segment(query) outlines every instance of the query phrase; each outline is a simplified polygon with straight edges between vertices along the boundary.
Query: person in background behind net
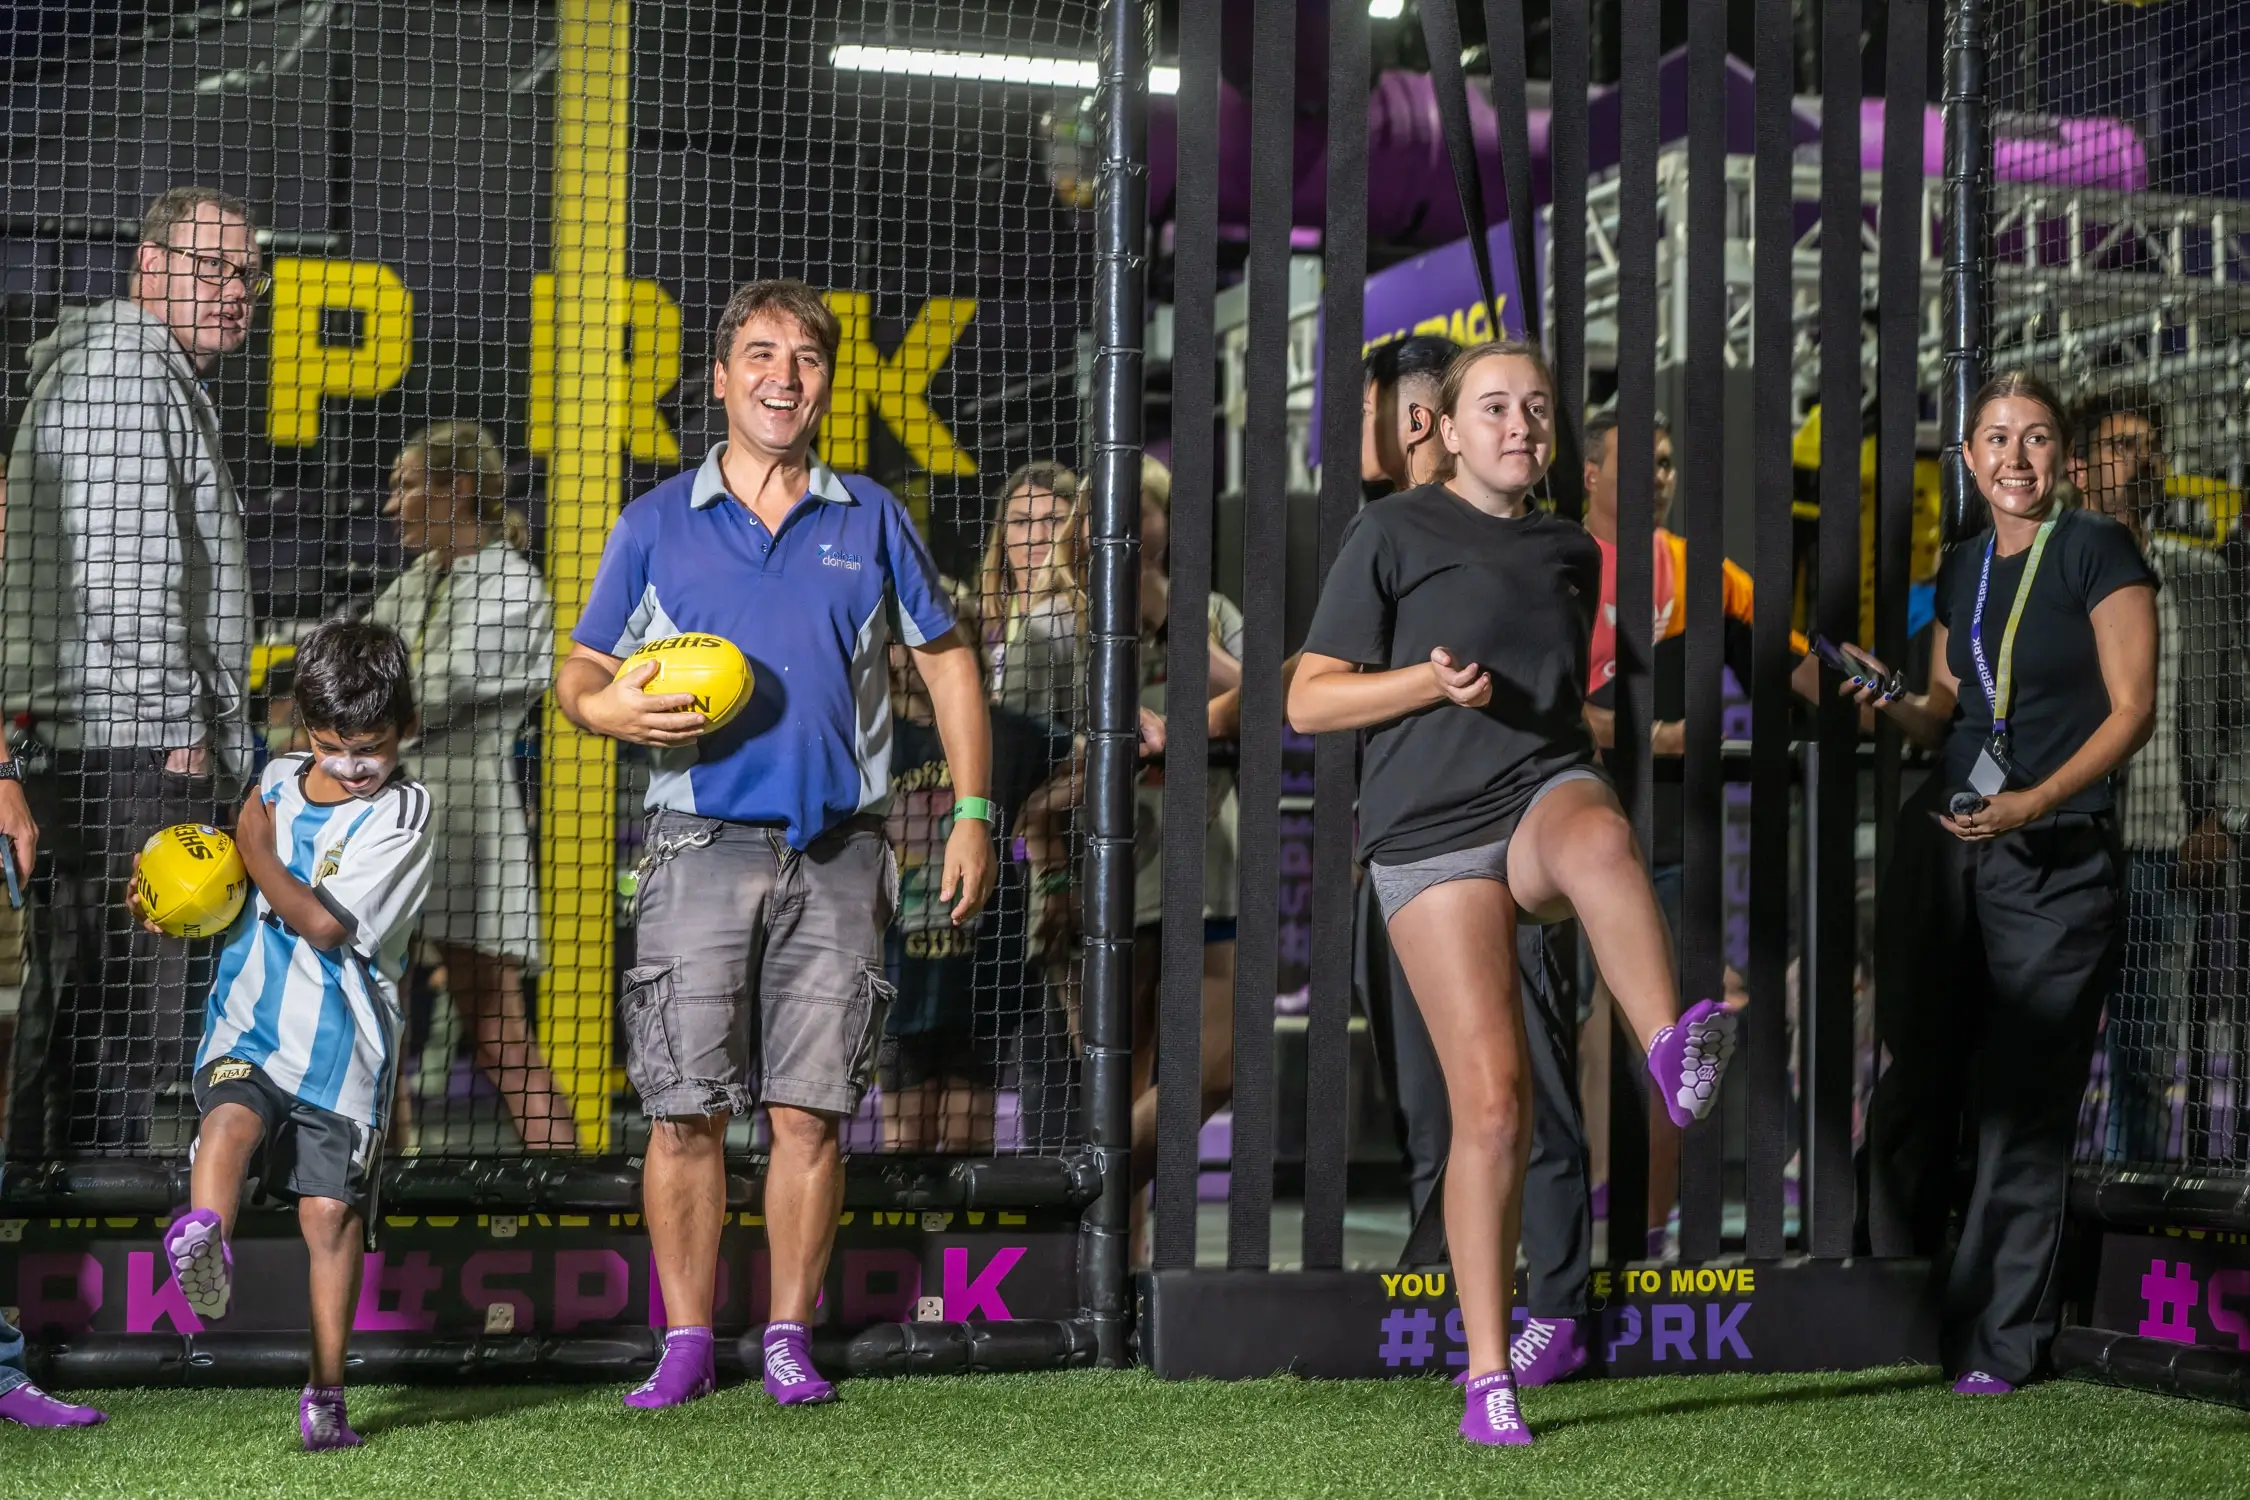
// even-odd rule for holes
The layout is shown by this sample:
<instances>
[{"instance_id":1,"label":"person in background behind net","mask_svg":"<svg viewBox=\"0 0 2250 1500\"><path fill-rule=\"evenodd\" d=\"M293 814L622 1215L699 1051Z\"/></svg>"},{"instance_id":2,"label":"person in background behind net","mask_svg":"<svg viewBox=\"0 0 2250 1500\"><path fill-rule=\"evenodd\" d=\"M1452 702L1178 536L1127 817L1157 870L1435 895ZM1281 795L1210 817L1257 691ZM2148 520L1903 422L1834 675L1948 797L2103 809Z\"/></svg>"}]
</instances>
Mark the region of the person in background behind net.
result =
<instances>
[{"instance_id":1,"label":"person in background behind net","mask_svg":"<svg viewBox=\"0 0 2250 1500\"><path fill-rule=\"evenodd\" d=\"M2223 898L2235 866L2231 834L2240 830L2244 809L2229 799L2229 772L2240 754L2237 718L2246 702L2239 604L2230 570L2210 549L2158 529L2166 517L2166 473L2164 408L2145 387L2129 385L2087 395L2070 414L2074 442L2068 471L2085 507L2123 523L2140 546L2157 582L2158 649L2152 739L2119 775L2118 822L2126 852L2125 964L2108 1002L2104 1038L2109 1108L2104 1154L2113 1161L2158 1162L2178 1159L2172 1098L2195 995L2216 992L2198 927Z\"/></svg>"},{"instance_id":2,"label":"person in background behind net","mask_svg":"<svg viewBox=\"0 0 2250 1500\"><path fill-rule=\"evenodd\" d=\"M1164 897L1164 782L1161 762L1143 767L1135 792L1132 1174L1135 1260L1145 1261L1147 1187L1155 1174L1158 1118L1157 1027L1162 964ZM1237 951L1237 833L1239 810L1233 771L1222 766L1206 770L1198 1121L1206 1120L1231 1099L1234 1037L1232 1023ZM1171 472L1165 464L1143 456L1140 480L1140 713L1161 748L1169 669ZM1216 588L1209 593L1204 622L1208 664L1206 731L1215 738L1232 738L1240 726L1214 721L1210 699L1239 687L1245 620L1239 607Z\"/></svg>"},{"instance_id":3,"label":"person in background behind net","mask_svg":"<svg viewBox=\"0 0 2250 1500\"><path fill-rule=\"evenodd\" d=\"M140 932L125 916L124 891L133 855L153 832L177 822L212 823L253 770L247 687L252 628L242 515L204 378L216 361L244 345L256 302L269 287L246 206L227 194L196 186L164 192L145 212L126 299L65 310L56 330L30 349L31 397L13 447L0 617L0 706L31 717L23 767L51 841L51 857L33 899L29 934L42 979L27 988L16 1042L8 1152L19 1161L73 1148L146 1148L158 1093L180 1086L206 967L181 941Z\"/></svg>"},{"instance_id":4,"label":"person in background behind net","mask_svg":"<svg viewBox=\"0 0 2250 1500\"><path fill-rule=\"evenodd\" d=\"M1449 479L1367 507L1354 522L1327 577L1288 701L1291 723L1302 733L1371 729L1360 781L1360 850L1442 1064L1453 1128L1443 1203L1469 1353L1462 1436L1476 1445L1528 1445L1511 1366L1510 1311L1532 1122L1532 1087L1514 958L1519 902L1531 921L1581 920L1678 1124L1705 1117L1718 1099L1736 1019L1710 999L1680 1011L1668 940L1631 828L1594 758L1582 711L1589 635L1599 590L1600 554L1579 526L1536 508L1532 498L1552 456L1554 382L1536 345L1510 341L1469 348L1450 365L1438 402L1440 434L1454 461Z\"/></svg>"},{"instance_id":5,"label":"person in background behind net","mask_svg":"<svg viewBox=\"0 0 2250 1500\"><path fill-rule=\"evenodd\" d=\"M1958 1394L2006 1394L2044 1372L2061 1313L2059 1263L2077 1122L2101 1009L2123 960L2125 876L2112 779L2151 734L2157 666L2155 578L2125 525L2059 502L2069 433L2060 401L2041 378L2014 371L1992 379L1973 401L1963 456L1989 510L1991 529L1953 545L1941 566L1930 691L1890 695L1897 679L1876 660L1839 689L1889 714L1915 744L1941 753L1940 767L1900 809L1890 865L1878 898L1876 1031L1891 1057L1869 1104L1869 1239L1874 1254L1928 1256L1943 1278L1940 1356ZM1947 1253L1957 1154L1966 1130L1976 1166L1957 1241Z\"/></svg>"},{"instance_id":6,"label":"person in background behind net","mask_svg":"<svg viewBox=\"0 0 2250 1500\"><path fill-rule=\"evenodd\" d=\"M1652 705L1650 745L1653 760L1650 877L1678 953L1684 862L1681 779L1686 729L1687 544L1667 523L1678 490L1669 422L1660 412L1654 418ZM1602 601L1593 629L1587 697L1587 719L1596 744L1606 755L1614 746L1617 651L1618 414L1608 408L1587 418L1585 441L1585 527L1603 553ZM1649 1115L1648 1254L1663 1257L1670 1237L1668 1222L1677 1206L1680 1135L1661 1112ZM1750 576L1730 560L1722 559L1722 656L1739 683L1749 681L1753 592ZM1609 1028L1606 991L1590 1008L1600 1015L1583 1037L1596 1107L1606 1118ZM1553 1206L1568 1209L1584 1188L1583 1179L1563 1185ZM1729 974L1729 1007L1740 1008L1739 986ZM1571 1333L1580 1346L1589 1335L1582 1320ZM1582 1141L1589 1137L1584 1116L1572 1123ZM1585 1361L1581 1355L1561 1356L1572 1370Z\"/></svg>"},{"instance_id":7,"label":"person in background behind net","mask_svg":"<svg viewBox=\"0 0 2250 1500\"><path fill-rule=\"evenodd\" d=\"M474 422L440 422L417 434L394 460L387 508L414 560L375 602L370 617L401 632L412 650L423 729L409 759L433 800L438 856L420 938L436 947L447 978L447 994L471 1040L476 1065L496 1087L528 1151L571 1152L578 1143L570 1106L559 1094L527 1015L522 976L540 960L538 877L514 751L526 715L547 690L553 646L552 603L539 571L526 554L530 538L524 516L506 503L506 463L494 437Z\"/></svg>"},{"instance_id":8,"label":"person in background behind net","mask_svg":"<svg viewBox=\"0 0 2250 1500\"><path fill-rule=\"evenodd\" d=\"M1038 718L1070 733L1084 718L1085 610L1079 551L1081 534L1080 479L1068 468L1056 462L1034 462L1019 467L1002 486L1000 506L987 538L979 578L982 645L994 705Z\"/></svg>"},{"instance_id":9,"label":"person in background behind net","mask_svg":"<svg viewBox=\"0 0 2250 1500\"><path fill-rule=\"evenodd\" d=\"M24 1367L25 1342L22 1333L0 1311L0 1420L38 1429L97 1425L107 1419L102 1411L61 1401L31 1381ZM0 840L7 841L21 878L28 878L37 863L39 829L15 773L17 769L5 746L0 744ZM0 473L0 508L6 504L5 473ZM5 1163L0 1161L0 1187L4 1187Z\"/></svg>"},{"instance_id":10,"label":"person in background behind net","mask_svg":"<svg viewBox=\"0 0 2250 1500\"><path fill-rule=\"evenodd\" d=\"M993 903L972 922L956 924L941 894L945 853L955 821L955 790L931 699L909 648L894 639L888 649L892 721L891 798L886 828L899 868L899 907L886 939L886 972L896 993L889 1009L880 1075L884 1148L896 1152L990 1152L994 1147L996 1095L1004 1040L1024 1021L1024 1008L1036 982L1025 966L1025 883L1021 864L1005 859ZM992 800L1013 832L1030 795L1072 752L1072 737L1042 720L998 706L992 708ZM948 580L944 586L964 635L976 638L977 594Z\"/></svg>"},{"instance_id":11,"label":"person in background behind net","mask_svg":"<svg viewBox=\"0 0 2250 1500\"><path fill-rule=\"evenodd\" d=\"M883 977L883 939L897 901L897 870L884 830L891 753L887 653L891 606L928 693L956 795L938 894L958 926L978 915L994 884L988 715L975 650L959 633L935 565L903 504L870 479L837 475L811 452L831 391L842 327L818 292L798 280L748 282L729 298L715 335L713 393L726 412L727 437L698 465L629 503L613 530L555 690L562 712L587 732L653 747L647 850L637 896L637 958L621 998L629 1075L653 1124L642 1193L669 1329L657 1371L624 1399L631 1408L675 1407L714 1390L713 1297L726 1200L727 1121L763 1104L772 1133L764 1202L772 1280L763 1347L765 1390L787 1407L834 1398L809 1357L809 1328L844 1201L839 1126L858 1110L874 1069L890 987ZM645 693L658 663L619 670L640 645L677 632L714 634L740 647L754 672L753 697L734 720L715 732L684 693Z\"/></svg>"}]
</instances>

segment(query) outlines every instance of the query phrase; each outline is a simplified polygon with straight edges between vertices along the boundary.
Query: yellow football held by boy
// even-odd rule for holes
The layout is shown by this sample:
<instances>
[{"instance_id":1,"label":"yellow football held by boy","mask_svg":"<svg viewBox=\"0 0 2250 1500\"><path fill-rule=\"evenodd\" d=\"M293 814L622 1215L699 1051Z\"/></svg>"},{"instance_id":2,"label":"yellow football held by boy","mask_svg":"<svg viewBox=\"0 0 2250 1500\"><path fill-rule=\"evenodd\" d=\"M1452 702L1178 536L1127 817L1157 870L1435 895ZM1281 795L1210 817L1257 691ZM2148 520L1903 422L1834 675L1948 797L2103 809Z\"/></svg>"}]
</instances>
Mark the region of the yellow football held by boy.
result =
<instances>
[{"instance_id":1,"label":"yellow football held by boy","mask_svg":"<svg viewBox=\"0 0 2250 1500\"><path fill-rule=\"evenodd\" d=\"M256 1175L263 1195L294 1202L310 1259L311 1370L299 1407L300 1435L309 1452L360 1445L345 1417L342 1384L347 1336L359 1293L367 1219L380 1159L401 1028L398 988L431 873L430 796L399 770L400 745L417 727L405 642L386 626L332 621L307 638L296 656L295 700L312 750L272 760L241 809L232 845L254 891L229 927L193 1077L201 1125L191 1152L191 1210L167 1227L164 1251L187 1307L204 1323L227 1317L235 1297L230 1240L248 1176ZM137 918L156 925L147 892L172 892L158 863L174 846L161 838L142 858L128 900Z\"/></svg>"}]
</instances>

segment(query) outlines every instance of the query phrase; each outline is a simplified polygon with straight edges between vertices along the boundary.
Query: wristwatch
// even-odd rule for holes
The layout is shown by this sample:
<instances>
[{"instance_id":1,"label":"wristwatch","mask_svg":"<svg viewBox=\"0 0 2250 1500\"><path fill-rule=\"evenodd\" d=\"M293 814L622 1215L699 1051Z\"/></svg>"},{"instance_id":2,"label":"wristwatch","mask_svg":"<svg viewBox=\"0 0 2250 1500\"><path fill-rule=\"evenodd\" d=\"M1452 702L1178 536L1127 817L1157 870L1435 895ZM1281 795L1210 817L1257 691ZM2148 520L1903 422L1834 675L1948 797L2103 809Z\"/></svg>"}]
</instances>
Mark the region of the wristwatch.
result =
<instances>
[{"instance_id":1,"label":"wristwatch","mask_svg":"<svg viewBox=\"0 0 2250 1500\"><path fill-rule=\"evenodd\" d=\"M22 776L19 764L11 758L0 762L0 781L9 781L22 782Z\"/></svg>"}]
</instances>

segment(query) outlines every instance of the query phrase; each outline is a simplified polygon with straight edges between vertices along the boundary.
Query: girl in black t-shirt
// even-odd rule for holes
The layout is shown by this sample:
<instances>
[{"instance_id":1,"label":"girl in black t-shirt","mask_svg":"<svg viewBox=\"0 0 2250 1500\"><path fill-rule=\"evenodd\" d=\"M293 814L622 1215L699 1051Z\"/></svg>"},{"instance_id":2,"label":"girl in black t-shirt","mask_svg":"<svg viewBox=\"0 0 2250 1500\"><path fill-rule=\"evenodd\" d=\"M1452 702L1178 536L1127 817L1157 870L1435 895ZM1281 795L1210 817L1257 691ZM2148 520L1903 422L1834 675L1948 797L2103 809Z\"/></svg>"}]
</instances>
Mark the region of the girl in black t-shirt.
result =
<instances>
[{"instance_id":1,"label":"girl in black t-shirt","mask_svg":"<svg viewBox=\"0 0 2250 1500\"><path fill-rule=\"evenodd\" d=\"M1539 922L1579 918L1625 1014L1643 1040L1667 1110L1684 1127L1708 1112L1733 1045L1734 1017L1709 1000L1680 1015L1669 939L1629 824L1594 759L1582 712L1592 618L1600 593L1600 552L1581 527L1536 508L1530 497L1551 459L1553 382L1536 347L1510 342L1473 347L1451 365L1440 398L1440 435L1456 466L1451 479L1389 498L1358 516L1327 579L1289 695L1290 720L1300 732L1370 731L1360 789L1361 854L1444 1071L1453 1129L1443 1205L1469 1349L1465 1437L1480 1444L1528 1444L1508 1361L1510 1302L1531 1129L1531 1092L1514 948L1519 906Z\"/></svg>"},{"instance_id":2,"label":"girl in black t-shirt","mask_svg":"<svg viewBox=\"0 0 2250 1500\"><path fill-rule=\"evenodd\" d=\"M2058 1264L2076 1125L2102 1003L2123 956L2121 864L2111 778L2149 737L2154 717L2157 627L2153 576L2124 525L2057 501L2066 437L2061 404L2042 380L2014 373L1993 380L1975 400L1964 458L1991 510L1991 529L1954 545L1940 570L1929 692L1885 697L1881 663L1842 688L1891 716L1911 740L1942 753L1941 767L1904 807L1879 902L1876 1028L1892 1059L1870 1102L1868 1231L1874 1254L1943 1255L1955 1162L1967 1126L1977 1168L1944 1290L1941 1354L1960 1394L2006 1394L2042 1371L2059 1322Z\"/></svg>"}]
</instances>

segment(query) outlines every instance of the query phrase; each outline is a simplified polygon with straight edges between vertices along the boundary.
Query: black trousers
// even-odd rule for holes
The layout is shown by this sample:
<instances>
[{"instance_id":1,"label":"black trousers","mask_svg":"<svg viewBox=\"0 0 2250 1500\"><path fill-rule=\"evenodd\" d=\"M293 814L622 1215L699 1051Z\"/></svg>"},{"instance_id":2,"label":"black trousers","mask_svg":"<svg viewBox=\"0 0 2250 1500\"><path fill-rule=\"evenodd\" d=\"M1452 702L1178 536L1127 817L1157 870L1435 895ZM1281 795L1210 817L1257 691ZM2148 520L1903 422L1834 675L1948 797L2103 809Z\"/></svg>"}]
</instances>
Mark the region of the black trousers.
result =
<instances>
[{"instance_id":1,"label":"black trousers","mask_svg":"<svg viewBox=\"0 0 2250 1500\"><path fill-rule=\"evenodd\" d=\"M42 833L39 866L28 893L27 967L11 1067L6 1150L10 1160L31 1161L73 1152L145 1149L159 1093L177 1087L182 1118L193 1119L193 1104L184 1091L216 960L215 945L159 937L139 929L124 905L134 855L154 832L180 822L206 823L232 830L233 817L216 805L213 778L167 773L162 750L55 753L51 770L27 778L26 791Z\"/></svg>"},{"instance_id":2,"label":"black trousers","mask_svg":"<svg viewBox=\"0 0 2250 1500\"><path fill-rule=\"evenodd\" d=\"M2058 1326L2061 1294L2058 1271L2077 1122L2102 1005L2123 960L2124 859L2112 816L2063 813L1981 844L1957 840L1932 821L1942 790L1934 780L1904 808L1878 910L1876 1032L1892 1058L1875 1089L1868 1118L1869 1236L1875 1255L1928 1255L1942 1281L1942 1356L1950 1373L1977 1369L2018 1384L2042 1372ZM1956 1203L1956 1161L1967 1145L1975 1166L1955 1246L1947 1253L1947 1228Z\"/></svg>"},{"instance_id":3,"label":"black trousers","mask_svg":"<svg viewBox=\"0 0 2250 1500\"><path fill-rule=\"evenodd\" d=\"M1541 1318L1579 1317L1588 1314L1592 1237L1589 1156L1577 1075L1578 1022L1575 999L1545 928L1520 922L1517 932L1519 975L1534 1088L1533 1136L1523 1204L1522 1244L1527 1266L1527 1312ZM1362 881L1355 913L1355 979L1398 1114L1408 1163L1410 1200L1414 1218L1420 1221L1450 1148L1450 1120L1443 1077L1429 1036L1383 923L1370 881Z\"/></svg>"}]
</instances>

